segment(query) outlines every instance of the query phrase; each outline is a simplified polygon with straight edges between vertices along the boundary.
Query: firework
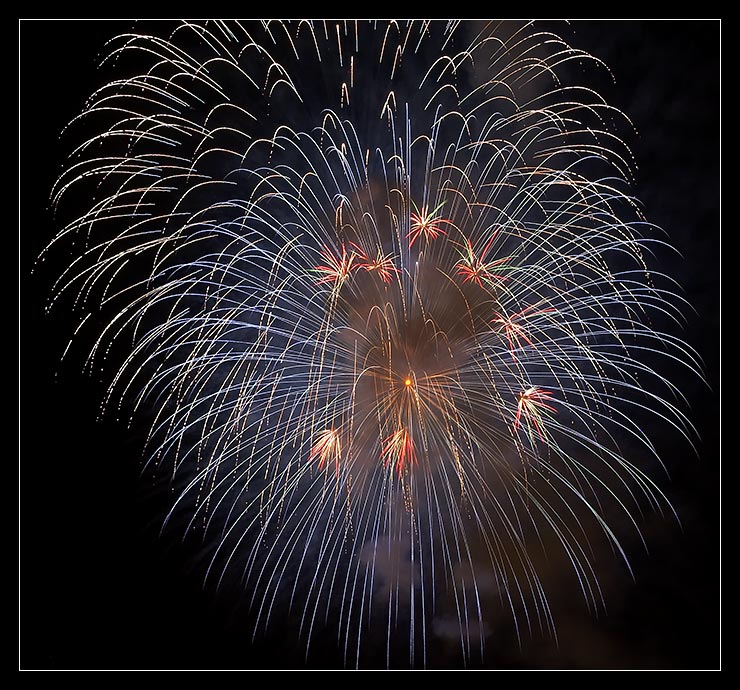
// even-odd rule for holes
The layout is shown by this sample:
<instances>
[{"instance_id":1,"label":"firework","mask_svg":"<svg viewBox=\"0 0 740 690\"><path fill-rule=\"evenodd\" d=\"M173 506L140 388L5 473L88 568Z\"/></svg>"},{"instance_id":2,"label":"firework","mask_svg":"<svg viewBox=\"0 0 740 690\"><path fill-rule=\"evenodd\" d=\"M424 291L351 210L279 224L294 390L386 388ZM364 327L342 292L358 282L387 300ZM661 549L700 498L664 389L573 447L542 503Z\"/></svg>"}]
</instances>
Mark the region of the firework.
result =
<instances>
[{"instance_id":1,"label":"firework","mask_svg":"<svg viewBox=\"0 0 740 690\"><path fill-rule=\"evenodd\" d=\"M489 582L521 630L556 632L537 569L534 543L553 539L568 557L586 602L597 610L602 603L583 523L590 520L621 556L625 554L607 520L610 511L634 512L668 504L645 470L619 450L623 442L654 451L637 418L644 412L690 434L677 389L660 371L661 359L697 369L694 354L678 339L651 324L680 318L681 301L648 262L653 233L629 192L631 154L609 124L623 116L573 81L574 66L595 60L531 25L441 22L183 23L164 36L130 33L112 41L104 66L117 76L93 94L72 127L97 132L79 143L52 194L60 214L69 195L88 200L88 211L70 221L46 251L74 247L74 259L55 285L54 302L69 293L85 313L79 330L103 321L89 356L112 373L103 406L152 418L146 451L147 469L170 475L179 492L167 521L185 520L189 531L202 531L211 549L206 578L219 582L236 571L250 599L259 629L283 606L298 613L298 627L309 648L318 627L333 625L348 664L360 664L363 637L373 625L384 628L388 664L394 639L404 639L412 663L422 664L441 609L453 611L463 660L482 647L490 618L481 583Z\"/></svg>"}]
</instances>

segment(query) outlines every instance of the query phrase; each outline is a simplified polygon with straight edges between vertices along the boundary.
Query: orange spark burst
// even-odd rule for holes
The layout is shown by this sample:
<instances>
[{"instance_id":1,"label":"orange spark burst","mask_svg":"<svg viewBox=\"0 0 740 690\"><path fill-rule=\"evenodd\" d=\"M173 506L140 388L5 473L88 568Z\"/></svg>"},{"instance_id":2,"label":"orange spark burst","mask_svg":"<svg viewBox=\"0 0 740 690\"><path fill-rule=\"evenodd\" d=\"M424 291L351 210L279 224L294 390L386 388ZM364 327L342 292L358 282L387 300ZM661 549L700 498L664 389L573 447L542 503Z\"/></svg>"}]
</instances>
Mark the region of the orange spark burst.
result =
<instances>
[{"instance_id":1,"label":"orange spark burst","mask_svg":"<svg viewBox=\"0 0 740 690\"><path fill-rule=\"evenodd\" d=\"M347 252L346 246L342 243L340 256L336 256L328 247L324 247L321 252L322 256L327 263L324 265L315 266L315 270L322 275L316 284L333 283L335 287L339 287L349 276L354 267L354 263L357 257L356 252Z\"/></svg>"},{"instance_id":2,"label":"orange spark burst","mask_svg":"<svg viewBox=\"0 0 740 690\"><path fill-rule=\"evenodd\" d=\"M318 458L319 462L319 468L324 469L332 461L334 465L336 475L339 476L339 468L341 457L341 444L338 429L331 428L320 432L313 446L308 459L312 461Z\"/></svg>"},{"instance_id":3,"label":"orange spark burst","mask_svg":"<svg viewBox=\"0 0 740 690\"><path fill-rule=\"evenodd\" d=\"M384 467L388 467L389 463L393 465L400 476L404 468L407 464L413 465L416 464L416 455L412 436L407 429L402 427L386 438L382 453L382 457L384 461Z\"/></svg>"},{"instance_id":4,"label":"orange spark burst","mask_svg":"<svg viewBox=\"0 0 740 690\"><path fill-rule=\"evenodd\" d=\"M358 262L357 267L365 270L369 272L376 272L384 283L390 283L399 271L396 267L393 256L385 256L380 248L377 250L377 254L375 258L371 259L357 244L350 243L355 251L358 258Z\"/></svg>"},{"instance_id":5,"label":"orange spark burst","mask_svg":"<svg viewBox=\"0 0 740 690\"><path fill-rule=\"evenodd\" d=\"M491 247L497 235L498 231L496 231L485 246L479 256L475 253L471 241L466 238L466 244L462 253L462 257L456 266L457 274L463 277L463 283L470 281L476 283L479 287L483 287L483 280L490 282L508 280L505 276L500 275L496 273L497 267L505 268L502 266L510 257L501 258L490 262L486 262L485 258Z\"/></svg>"},{"instance_id":6,"label":"orange spark burst","mask_svg":"<svg viewBox=\"0 0 740 690\"><path fill-rule=\"evenodd\" d=\"M442 229L441 224L451 224L450 220L440 217L440 210L444 204L442 203L429 213L427 206L423 206L420 212L414 204L415 211L410 214L410 232L406 235L409 240L409 248L411 248L417 239L422 236L428 241L436 238L440 235L447 235L446 231Z\"/></svg>"},{"instance_id":7,"label":"orange spark burst","mask_svg":"<svg viewBox=\"0 0 740 690\"><path fill-rule=\"evenodd\" d=\"M548 404L551 400L553 394L549 391L533 386L519 394L519 397L514 425L514 430L517 431L522 425L522 417L527 422L528 426L533 427L537 432L541 440L545 441L542 429L543 421L542 412L543 408L556 414L557 410Z\"/></svg>"},{"instance_id":8,"label":"orange spark burst","mask_svg":"<svg viewBox=\"0 0 740 690\"><path fill-rule=\"evenodd\" d=\"M530 306L509 316L506 316L496 312L495 317L490 323L499 324L503 326L512 356L515 360L514 350L523 348L522 341L531 346L535 347L532 341L527 334L521 322L529 318L546 313L550 313L556 310L552 308L549 308L533 311L534 307Z\"/></svg>"}]
</instances>

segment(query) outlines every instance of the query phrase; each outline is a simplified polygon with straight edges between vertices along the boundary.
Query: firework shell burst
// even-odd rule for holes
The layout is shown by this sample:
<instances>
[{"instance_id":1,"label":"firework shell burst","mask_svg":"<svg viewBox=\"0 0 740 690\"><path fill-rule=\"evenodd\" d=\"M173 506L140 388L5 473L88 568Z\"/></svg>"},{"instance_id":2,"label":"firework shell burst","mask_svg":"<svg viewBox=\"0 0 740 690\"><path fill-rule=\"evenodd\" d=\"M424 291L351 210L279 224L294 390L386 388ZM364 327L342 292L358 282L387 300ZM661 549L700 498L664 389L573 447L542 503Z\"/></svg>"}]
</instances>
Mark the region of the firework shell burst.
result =
<instances>
[{"instance_id":1,"label":"firework shell burst","mask_svg":"<svg viewBox=\"0 0 740 690\"><path fill-rule=\"evenodd\" d=\"M679 390L660 372L661 360L698 369L695 356L678 338L651 325L681 320L682 303L670 281L651 266L651 246L664 242L630 195L632 157L616 131L627 118L570 77L582 65L605 66L534 25L440 22L184 23L155 35L129 33L111 41L102 67L115 77L92 95L66 135L79 141L52 193L61 218L70 195L88 207L68 222L45 252L73 252L50 300L72 299L83 314L78 334L97 328L88 362L110 372L103 410L151 418L145 471L170 478L176 497L166 521L202 536L210 560L204 577L215 585L236 574L249 599L257 633L289 609L309 653L318 629L332 628L348 666L361 664L364 637L374 625L383 631L387 664L399 639L413 665L427 665L427 647L443 615L452 620L462 660L481 652L494 616L510 615L517 635L557 632L537 566L540 543L556 544L566 557L586 603L597 612L603 603L591 556L595 532L626 563L628 559L606 517L621 512L637 532L642 509L671 509L651 476L619 447L656 452L637 420L646 414L690 437Z\"/></svg>"}]
</instances>

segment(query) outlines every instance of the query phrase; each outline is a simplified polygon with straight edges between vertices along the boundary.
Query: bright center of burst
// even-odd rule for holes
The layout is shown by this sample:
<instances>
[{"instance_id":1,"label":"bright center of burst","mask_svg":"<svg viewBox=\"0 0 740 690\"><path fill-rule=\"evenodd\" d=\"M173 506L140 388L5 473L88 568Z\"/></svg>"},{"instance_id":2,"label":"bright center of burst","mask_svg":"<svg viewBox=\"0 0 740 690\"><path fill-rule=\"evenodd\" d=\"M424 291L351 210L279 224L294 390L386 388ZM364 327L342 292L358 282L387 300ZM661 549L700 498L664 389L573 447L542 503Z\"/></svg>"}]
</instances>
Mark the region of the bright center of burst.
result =
<instances>
[{"instance_id":1,"label":"bright center of burst","mask_svg":"<svg viewBox=\"0 0 740 690\"><path fill-rule=\"evenodd\" d=\"M407 387L411 386L412 381L411 380L410 378L407 378L404 382Z\"/></svg>"}]
</instances>

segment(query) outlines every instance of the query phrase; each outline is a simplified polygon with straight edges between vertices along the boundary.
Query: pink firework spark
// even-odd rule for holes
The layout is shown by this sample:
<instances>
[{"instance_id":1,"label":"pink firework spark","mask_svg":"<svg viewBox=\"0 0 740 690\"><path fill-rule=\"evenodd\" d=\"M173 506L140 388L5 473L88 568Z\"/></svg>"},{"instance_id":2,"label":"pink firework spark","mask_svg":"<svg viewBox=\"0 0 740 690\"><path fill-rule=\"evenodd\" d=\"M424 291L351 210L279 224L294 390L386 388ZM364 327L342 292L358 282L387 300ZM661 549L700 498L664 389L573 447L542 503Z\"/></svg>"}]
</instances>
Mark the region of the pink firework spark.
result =
<instances>
[{"instance_id":1,"label":"pink firework spark","mask_svg":"<svg viewBox=\"0 0 740 690\"><path fill-rule=\"evenodd\" d=\"M357 256L354 252L347 252L346 246L342 242L341 249L341 253L338 257L326 245L321 251L321 255L327 264L315 266L315 270L319 272L321 275L316 284L333 283L337 287L341 285L350 275L351 271L355 268L354 264Z\"/></svg>"},{"instance_id":2,"label":"pink firework spark","mask_svg":"<svg viewBox=\"0 0 740 690\"><path fill-rule=\"evenodd\" d=\"M331 462L333 462L336 475L339 476L339 469L341 457L341 444L338 430L333 428L322 430L316 439L309 456L310 461L318 459L320 469L324 469Z\"/></svg>"},{"instance_id":3,"label":"pink firework spark","mask_svg":"<svg viewBox=\"0 0 740 690\"><path fill-rule=\"evenodd\" d=\"M542 414L542 410L547 410L556 414L557 410L548 404L551 400L553 394L549 391L533 386L519 394L518 405L513 427L516 432L522 425L522 419L524 419L530 427L533 426L537 432L541 440L545 441L542 427L543 423Z\"/></svg>"},{"instance_id":4,"label":"pink firework spark","mask_svg":"<svg viewBox=\"0 0 740 690\"><path fill-rule=\"evenodd\" d=\"M471 242L467 237L462 257L456 266L457 274L463 277L463 283L470 281L476 283L479 287L483 287L483 281L491 282L508 280L505 276L499 274L495 271L502 269L505 263L511 257L505 257L491 261L486 261L486 257L497 235L496 230L478 256L475 252Z\"/></svg>"},{"instance_id":5,"label":"pink firework spark","mask_svg":"<svg viewBox=\"0 0 740 690\"><path fill-rule=\"evenodd\" d=\"M427 206L423 206L420 212L414 205L415 211L410 214L410 232L406 235L409 240L409 248L411 248L418 238L423 236L428 241L432 240L442 235L447 235L447 233L441 226L441 224L450 224L449 220L441 217L440 212L443 204L439 204L435 209L430 212Z\"/></svg>"},{"instance_id":6,"label":"pink firework spark","mask_svg":"<svg viewBox=\"0 0 740 690\"><path fill-rule=\"evenodd\" d=\"M406 428L402 427L386 438L382 452L385 467L392 463L400 477L405 466L416 464L416 455L412 436Z\"/></svg>"},{"instance_id":7,"label":"pink firework spark","mask_svg":"<svg viewBox=\"0 0 740 690\"><path fill-rule=\"evenodd\" d=\"M504 329L511 354L515 360L515 349L523 349L522 341L532 347L536 347L526 332L522 322L529 318L546 313L550 313L556 310L552 308L549 308L532 311L536 307L530 306L520 311L507 316L497 312L491 323L500 324Z\"/></svg>"}]
</instances>

